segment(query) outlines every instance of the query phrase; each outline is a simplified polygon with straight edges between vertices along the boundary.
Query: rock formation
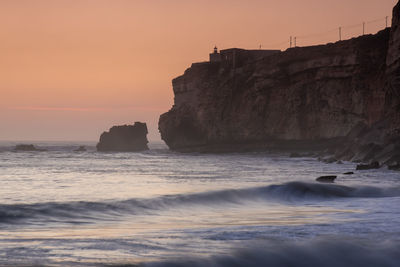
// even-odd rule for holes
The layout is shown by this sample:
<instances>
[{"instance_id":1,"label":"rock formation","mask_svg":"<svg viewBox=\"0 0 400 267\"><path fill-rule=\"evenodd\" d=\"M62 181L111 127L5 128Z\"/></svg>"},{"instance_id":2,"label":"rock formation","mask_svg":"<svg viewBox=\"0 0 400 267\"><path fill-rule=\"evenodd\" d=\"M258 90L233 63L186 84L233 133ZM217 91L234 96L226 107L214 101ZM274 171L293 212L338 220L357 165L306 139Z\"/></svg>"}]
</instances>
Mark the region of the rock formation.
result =
<instances>
[{"instance_id":1,"label":"rock formation","mask_svg":"<svg viewBox=\"0 0 400 267\"><path fill-rule=\"evenodd\" d=\"M17 151L47 151L44 149L40 149L36 148L33 144L19 144L17 145L16 145L14 150Z\"/></svg>"},{"instance_id":2,"label":"rock formation","mask_svg":"<svg viewBox=\"0 0 400 267\"><path fill-rule=\"evenodd\" d=\"M98 151L132 152L148 150L148 145L147 134L148 132L146 123L136 122L135 121L134 125L115 126L110 129L109 132L105 132L100 136L100 140L96 147Z\"/></svg>"},{"instance_id":3,"label":"rock formation","mask_svg":"<svg viewBox=\"0 0 400 267\"><path fill-rule=\"evenodd\" d=\"M382 101L369 103L370 105L378 107L381 112L377 112L376 119L367 124L360 124L354 127L347 137L341 149L336 149L334 156L349 160L373 163L375 160L379 163L391 166L400 164L400 2L394 7L393 14L393 18L385 65L382 71L385 74L381 86Z\"/></svg>"},{"instance_id":4,"label":"rock formation","mask_svg":"<svg viewBox=\"0 0 400 267\"><path fill-rule=\"evenodd\" d=\"M290 48L283 52L276 52L257 57L252 56L252 51L234 50L225 51L220 61L214 62L195 63L181 76L173 80L174 104L170 111L160 116L159 127L162 138L171 149L181 151L226 151L233 150L284 149L313 150L330 149L337 159L353 159L362 148L371 154L380 152L389 145L396 147L400 132L400 3L394 8L393 26L378 33L320 46Z\"/></svg>"},{"instance_id":5,"label":"rock formation","mask_svg":"<svg viewBox=\"0 0 400 267\"><path fill-rule=\"evenodd\" d=\"M369 164L361 164L357 165L356 170L362 170L379 169L381 167L379 163L380 162L375 161Z\"/></svg>"},{"instance_id":6,"label":"rock formation","mask_svg":"<svg viewBox=\"0 0 400 267\"><path fill-rule=\"evenodd\" d=\"M321 176L322 177L318 177L316 180L317 182L324 183L334 183L335 179L336 181L337 176Z\"/></svg>"}]
</instances>

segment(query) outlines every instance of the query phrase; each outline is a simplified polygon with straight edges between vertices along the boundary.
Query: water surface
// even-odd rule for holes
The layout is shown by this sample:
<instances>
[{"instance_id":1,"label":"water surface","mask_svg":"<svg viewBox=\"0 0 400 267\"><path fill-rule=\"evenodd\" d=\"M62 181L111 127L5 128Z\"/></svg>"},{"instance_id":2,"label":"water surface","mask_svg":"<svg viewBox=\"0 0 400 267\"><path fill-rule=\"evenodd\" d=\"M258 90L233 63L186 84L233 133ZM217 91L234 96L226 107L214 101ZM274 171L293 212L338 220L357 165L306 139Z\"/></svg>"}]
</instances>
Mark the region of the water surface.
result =
<instances>
[{"instance_id":1,"label":"water surface","mask_svg":"<svg viewBox=\"0 0 400 267\"><path fill-rule=\"evenodd\" d=\"M361 266L397 266L400 261L400 173L388 170L356 171L354 175L347 176L341 174L355 169L354 163L326 164L311 158L290 158L283 154L264 153L202 154L182 154L170 151L162 144L152 144L152 150L139 153L97 153L92 144L83 144L89 147L87 152L73 152L82 143L36 143L48 152L13 152L14 143L2 142L0 146L0 265L79 265L97 266L102 265L137 264L155 266L309 266L323 263L327 266L352 266L356 263ZM335 185L315 183L315 178L322 175L339 175Z\"/></svg>"}]
</instances>

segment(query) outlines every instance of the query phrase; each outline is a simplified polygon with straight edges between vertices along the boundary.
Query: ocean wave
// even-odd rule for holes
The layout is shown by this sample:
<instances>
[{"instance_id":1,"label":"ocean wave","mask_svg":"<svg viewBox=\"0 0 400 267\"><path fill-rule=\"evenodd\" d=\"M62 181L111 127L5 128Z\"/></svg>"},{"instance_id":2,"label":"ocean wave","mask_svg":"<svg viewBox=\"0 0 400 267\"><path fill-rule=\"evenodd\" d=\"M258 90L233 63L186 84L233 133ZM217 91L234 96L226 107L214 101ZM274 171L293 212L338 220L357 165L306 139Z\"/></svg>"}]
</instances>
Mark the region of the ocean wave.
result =
<instances>
[{"instance_id":1,"label":"ocean wave","mask_svg":"<svg viewBox=\"0 0 400 267\"><path fill-rule=\"evenodd\" d=\"M282 267L306 267L310 266L341 267L352 267L356 266L373 267L395 267L399 266L400 258L400 242L396 241L388 241L371 244L370 242L355 240L348 241L326 240L320 240L292 243L282 241L270 242L260 242L252 247L242 250L237 251L231 255L219 256L214 256L206 258L197 258L187 259L187 257L180 259L155 262L151 262L135 265L146 267L180 267L193 266L228 267L232 266L239 267L257 267L261 266Z\"/></svg>"},{"instance_id":2,"label":"ocean wave","mask_svg":"<svg viewBox=\"0 0 400 267\"><path fill-rule=\"evenodd\" d=\"M0 205L0 224L19 222L23 223L27 220L52 222L83 223L89 223L93 220L101 219L106 220L115 220L120 215L128 214L126 215L144 214L162 210L185 207L189 207L194 205L203 206L215 206L227 204L235 204L242 205L249 201L275 201L284 202L289 205L295 201L297 203L302 201L325 200L337 198L372 198L395 197L400 196L400 187L382 188L368 186L352 187L340 185L298 182L291 182L279 185L271 185L262 187L213 191L200 193L173 195L159 197L147 199L133 199L118 201L92 202L87 202L83 201L59 203L55 202L27 204L6 204Z\"/></svg>"},{"instance_id":3,"label":"ocean wave","mask_svg":"<svg viewBox=\"0 0 400 267\"><path fill-rule=\"evenodd\" d=\"M317 198L321 199L326 198L371 198L394 197L400 196L400 187L390 187L384 188L369 186L357 186L353 187L334 184L308 183L304 182L290 182L282 185L272 185L264 188L268 195L283 199L291 199L293 198L298 199Z\"/></svg>"}]
</instances>

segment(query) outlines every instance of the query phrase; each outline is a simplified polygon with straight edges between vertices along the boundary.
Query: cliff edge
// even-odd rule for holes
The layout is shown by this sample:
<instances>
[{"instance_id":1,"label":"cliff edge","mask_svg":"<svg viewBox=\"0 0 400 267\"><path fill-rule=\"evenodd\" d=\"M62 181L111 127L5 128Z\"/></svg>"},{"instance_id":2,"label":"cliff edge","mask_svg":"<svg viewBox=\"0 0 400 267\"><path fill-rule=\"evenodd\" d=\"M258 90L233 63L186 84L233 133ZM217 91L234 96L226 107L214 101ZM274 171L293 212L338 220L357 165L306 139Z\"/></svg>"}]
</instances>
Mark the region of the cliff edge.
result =
<instances>
[{"instance_id":1,"label":"cliff edge","mask_svg":"<svg viewBox=\"0 0 400 267\"><path fill-rule=\"evenodd\" d=\"M280 149L304 149L349 148L356 143L379 141L382 145L397 140L400 134L399 98L400 88L400 3L394 9L392 26L374 35L367 35L340 42L317 46L292 48L282 52L264 53L248 50L236 49L222 50L219 58L210 62L195 63L181 76L173 79L174 105L170 111L160 116L159 127L162 138L171 149L181 151L233 151L254 150L275 148ZM378 126L380 137L364 136L369 131L376 132ZM343 155L350 152L341 151Z\"/></svg>"}]
</instances>

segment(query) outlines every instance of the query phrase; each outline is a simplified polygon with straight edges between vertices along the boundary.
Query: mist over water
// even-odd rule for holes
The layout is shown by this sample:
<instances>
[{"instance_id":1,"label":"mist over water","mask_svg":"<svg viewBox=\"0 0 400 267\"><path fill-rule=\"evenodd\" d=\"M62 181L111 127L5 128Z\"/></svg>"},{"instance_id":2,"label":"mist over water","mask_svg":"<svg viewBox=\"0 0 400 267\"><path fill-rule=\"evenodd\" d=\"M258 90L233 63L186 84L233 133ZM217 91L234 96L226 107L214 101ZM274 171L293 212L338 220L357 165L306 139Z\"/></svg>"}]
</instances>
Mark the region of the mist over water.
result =
<instances>
[{"instance_id":1,"label":"mist over water","mask_svg":"<svg viewBox=\"0 0 400 267\"><path fill-rule=\"evenodd\" d=\"M182 154L169 151L163 144L151 144L152 150L139 153L97 153L92 144L44 143L36 144L48 150L44 152L13 152L14 143L0 143L0 265L96 266L101 265L182 266L398 266L400 259L400 173L387 170L358 171L349 176L341 174L355 169L354 163L326 164L311 158L290 158L283 154L261 153L238 153L217 155L199 154ZM333 184L317 184L314 179L323 175L338 175L337 183ZM80 145L88 145L88 152L73 152Z\"/></svg>"}]
</instances>

